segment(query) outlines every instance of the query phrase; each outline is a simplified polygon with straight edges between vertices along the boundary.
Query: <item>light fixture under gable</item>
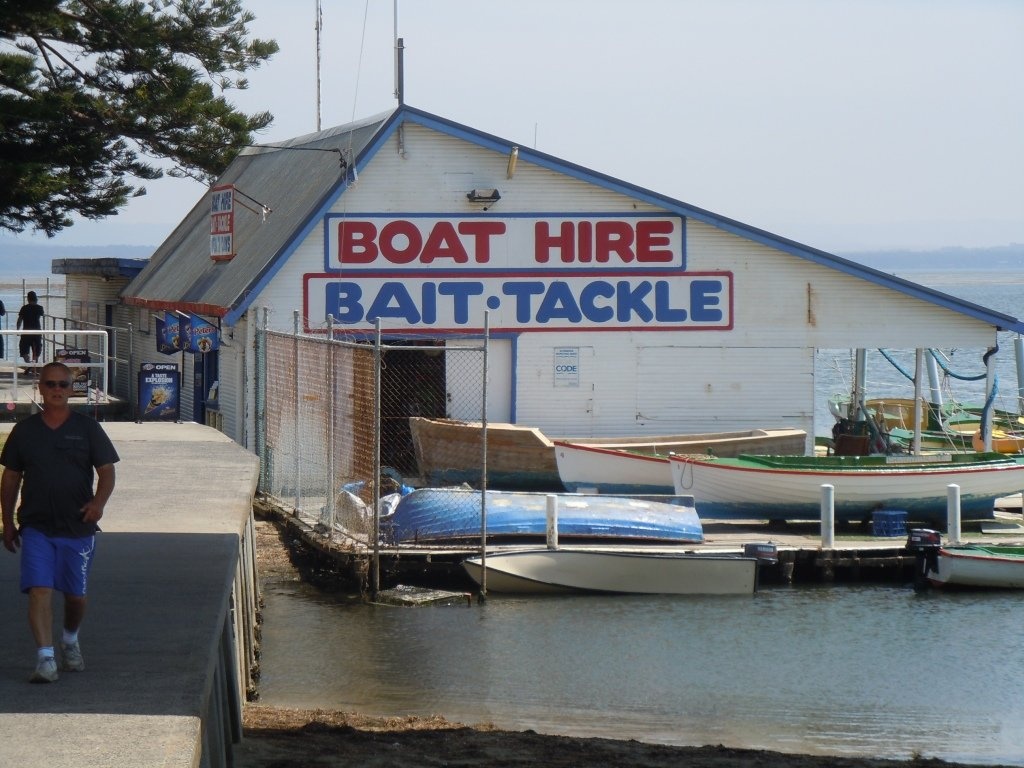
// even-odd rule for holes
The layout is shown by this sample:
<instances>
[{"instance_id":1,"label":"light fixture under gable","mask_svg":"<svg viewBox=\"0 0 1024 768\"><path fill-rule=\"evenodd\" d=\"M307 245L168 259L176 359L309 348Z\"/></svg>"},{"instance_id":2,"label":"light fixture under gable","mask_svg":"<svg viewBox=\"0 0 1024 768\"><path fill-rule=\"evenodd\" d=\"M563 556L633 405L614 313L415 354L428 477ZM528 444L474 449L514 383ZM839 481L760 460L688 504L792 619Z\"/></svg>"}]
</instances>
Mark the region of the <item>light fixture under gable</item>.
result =
<instances>
[{"instance_id":1,"label":"light fixture under gable","mask_svg":"<svg viewBox=\"0 0 1024 768\"><path fill-rule=\"evenodd\" d=\"M494 188L487 189L481 188L476 188L468 192L466 196L470 202L491 204L500 200L501 196L498 190Z\"/></svg>"}]
</instances>

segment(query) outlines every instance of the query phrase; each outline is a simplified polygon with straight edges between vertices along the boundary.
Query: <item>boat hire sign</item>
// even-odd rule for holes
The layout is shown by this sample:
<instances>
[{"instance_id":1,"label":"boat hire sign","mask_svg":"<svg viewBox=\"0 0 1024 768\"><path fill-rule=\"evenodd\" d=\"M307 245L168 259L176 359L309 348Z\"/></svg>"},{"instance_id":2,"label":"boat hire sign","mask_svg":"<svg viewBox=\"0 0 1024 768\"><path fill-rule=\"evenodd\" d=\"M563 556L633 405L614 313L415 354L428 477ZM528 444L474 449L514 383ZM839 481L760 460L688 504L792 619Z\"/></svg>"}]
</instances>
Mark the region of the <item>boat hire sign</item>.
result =
<instances>
[{"instance_id":1,"label":"boat hire sign","mask_svg":"<svg viewBox=\"0 0 1024 768\"><path fill-rule=\"evenodd\" d=\"M510 216L479 215L455 217L437 215L348 213L325 216L324 272L304 275L303 296L307 331L323 330L331 316L335 323L371 329L378 317L384 330L429 333L441 330L479 330L488 311L490 329L496 332L589 330L720 330L732 328L732 274L728 272L686 272L684 218L650 214L518 214Z\"/></svg>"}]
</instances>

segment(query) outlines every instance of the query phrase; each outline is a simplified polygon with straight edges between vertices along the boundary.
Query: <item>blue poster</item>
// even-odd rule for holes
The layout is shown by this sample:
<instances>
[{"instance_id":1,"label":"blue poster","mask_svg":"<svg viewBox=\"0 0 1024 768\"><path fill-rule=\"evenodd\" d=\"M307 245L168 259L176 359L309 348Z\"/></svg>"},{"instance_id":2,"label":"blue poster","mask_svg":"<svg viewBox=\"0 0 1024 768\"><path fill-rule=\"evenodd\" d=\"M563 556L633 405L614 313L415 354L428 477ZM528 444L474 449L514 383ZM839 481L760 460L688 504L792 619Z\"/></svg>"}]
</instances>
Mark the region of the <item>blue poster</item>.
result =
<instances>
[{"instance_id":1,"label":"blue poster","mask_svg":"<svg viewBox=\"0 0 1024 768\"><path fill-rule=\"evenodd\" d=\"M157 351L166 354L174 354L182 349L180 322L177 315L167 311L162 318L156 316L156 341Z\"/></svg>"},{"instance_id":2,"label":"blue poster","mask_svg":"<svg viewBox=\"0 0 1024 768\"><path fill-rule=\"evenodd\" d=\"M205 353L217 350L219 346L218 330L216 326L196 315L189 313L181 322L181 326L184 350L195 353Z\"/></svg>"},{"instance_id":3,"label":"blue poster","mask_svg":"<svg viewBox=\"0 0 1024 768\"><path fill-rule=\"evenodd\" d=\"M138 375L138 421L178 421L180 414L180 377L178 367L176 363L154 363L146 362L141 365Z\"/></svg>"}]
</instances>

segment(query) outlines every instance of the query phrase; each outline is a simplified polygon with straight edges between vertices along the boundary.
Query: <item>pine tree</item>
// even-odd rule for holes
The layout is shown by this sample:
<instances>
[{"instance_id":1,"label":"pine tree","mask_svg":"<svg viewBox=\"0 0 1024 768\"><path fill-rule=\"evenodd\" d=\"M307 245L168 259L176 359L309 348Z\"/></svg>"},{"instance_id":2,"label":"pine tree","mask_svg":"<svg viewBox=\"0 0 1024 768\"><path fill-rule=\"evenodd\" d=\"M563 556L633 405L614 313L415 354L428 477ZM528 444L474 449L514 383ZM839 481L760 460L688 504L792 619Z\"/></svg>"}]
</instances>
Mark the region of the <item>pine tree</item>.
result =
<instances>
[{"instance_id":1,"label":"pine tree","mask_svg":"<svg viewBox=\"0 0 1024 768\"><path fill-rule=\"evenodd\" d=\"M72 213L94 220L114 214L132 196L146 193L138 182L162 177L161 165L170 165L167 174L209 180L217 176L254 134L273 120L269 111L248 115L233 108L223 93L248 86L242 75L277 52L276 42L247 38L253 15L242 9L239 0L0 0L0 229L18 232L33 228L50 236L70 225Z\"/></svg>"}]
</instances>

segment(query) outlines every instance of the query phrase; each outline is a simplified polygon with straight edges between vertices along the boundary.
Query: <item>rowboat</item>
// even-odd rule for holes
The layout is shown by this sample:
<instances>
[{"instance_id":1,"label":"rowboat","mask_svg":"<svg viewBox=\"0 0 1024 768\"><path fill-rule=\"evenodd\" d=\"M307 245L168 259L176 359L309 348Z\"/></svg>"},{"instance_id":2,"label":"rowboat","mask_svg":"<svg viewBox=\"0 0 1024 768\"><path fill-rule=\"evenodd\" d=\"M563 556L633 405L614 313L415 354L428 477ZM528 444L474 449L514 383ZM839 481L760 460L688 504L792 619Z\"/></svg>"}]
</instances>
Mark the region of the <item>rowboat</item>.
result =
<instances>
[{"instance_id":1,"label":"rowboat","mask_svg":"<svg viewBox=\"0 0 1024 768\"><path fill-rule=\"evenodd\" d=\"M914 529L908 539L908 549L917 552L919 557L918 577L935 586L953 586L987 588L1024 588L1024 545L993 545L971 544L942 546L939 532L925 529Z\"/></svg>"},{"instance_id":2,"label":"rowboat","mask_svg":"<svg viewBox=\"0 0 1024 768\"><path fill-rule=\"evenodd\" d=\"M743 519L804 520L821 519L822 485L833 485L835 520L867 521L875 510L888 508L906 511L908 520L946 520L949 484L959 485L961 515L966 518L992 519L995 499L1024 490L1024 464L1009 456L996 453L948 453L931 455L813 456L744 456L732 458L677 456L670 457L675 493L693 494L702 519Z\"/></svg>"},{"instance_id":3,"label":"rowboat","mask_svg":"<svg viewBox=\"0 0 1024 768\"><path fill-rule=\"evenodd\" d=\"M733 456L743 453L803 453L806 448L806 432L795 429L762 429L715 433L608 437L548 438L540 429L505 423L487 423L487 487L509 490L574 490L563 485L556 453L556 442L569 442L576 445L665 457L669 453L712 453L719 456ZM433 486L467 484L479 487L482 474L482 426L480 422L409 417L410 429L419 472L424 484ZM665 464L666 479L657 485L662 489L650 493L671 493L671 477Z\"/></svg>"},{"instance_id":4,"label":"rowboat","mask_svg":"<svg viewBox=\"0 0 1024 768\"><path fill-rule=\"evenodd\" d=\"M484 583L484 563L486 563L486 587L489 592L523 594L594 593L704 595L728 595L751 594L756 590L758 558L743 554L659 553L553 549L536 549L486 554L486 558L472 557L463 561L463 568L478 585Z\"/></svg>"},{"instance_id":5,"label":"rowboat","mask_svg":"<svg viewBox=\"0 0 1024 768\"><path fill-rule=\"evenodd\" d=\"M758 429L744 431L698 434L661 442L646 437L647 442L596 442L581 440L554 440L556 462L561 483L568 491L617 494L674 494L668 457L670 453L734 456L742 454L802 454L806 448L806 432L798 429Z\"/></svg>"},{"instance_id":6,"label":"rowboat","mask_svg":"<svg viewBox=\"0 0 1024 768\"><path fill-rule=\"evenodd\" d=\"M657 500L571 494L550 494L488 490L485 495L487 541L529 541L547 538L549 506L552 502L557 508L557 532L559 537L588 541L698 543L703 540L703 530L690 496ZM385 532L394 543L454 543L480 540L482 527L482 491L461 488L422 488L403 496L386 522Z\"/></svg>"}]
</instances>

